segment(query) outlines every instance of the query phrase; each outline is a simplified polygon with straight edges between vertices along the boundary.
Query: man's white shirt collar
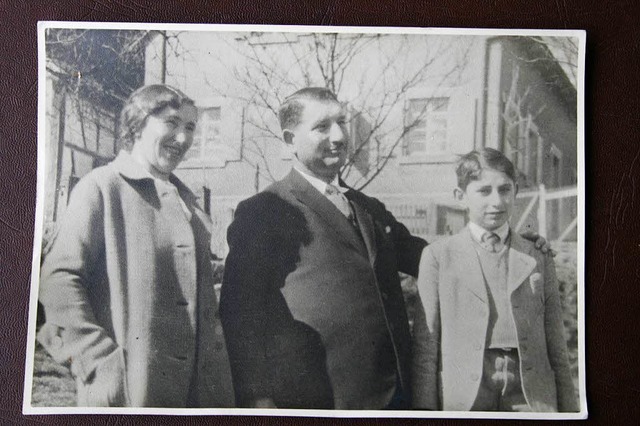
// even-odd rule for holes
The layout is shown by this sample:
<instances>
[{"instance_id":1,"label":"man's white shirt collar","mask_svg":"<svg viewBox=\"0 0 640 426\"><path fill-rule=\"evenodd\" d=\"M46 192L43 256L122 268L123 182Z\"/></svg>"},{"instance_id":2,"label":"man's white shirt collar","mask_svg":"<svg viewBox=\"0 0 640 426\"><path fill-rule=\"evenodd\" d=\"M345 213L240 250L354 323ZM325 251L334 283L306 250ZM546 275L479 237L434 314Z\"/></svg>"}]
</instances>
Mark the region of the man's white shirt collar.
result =
<instances>
[{"instance_id":1,"label":"man's white shirt collar","mask_svg":"<svg viewBox=\"0 0 640 426\"><path fill-rule=\"evenodd\" d=\"M489 231L480 226L475 223L470 221L468 227L474 240L480 242L482 241L482 236L487 232L492 232L499 236L501 242L504 244L509 234L509 225L508 221L498 228L492 231Z\"/></svg>"},{"instance_id":2,"label":"man's white shirt collar","mask_svg":"<svg viewBox=\"0 0 640 426\"><path fill-rule=\"evenodd\" d=\"M304 177L312 186L318 190L321 194L326 195L326 191L328 184L320 179L319 179L304 172L299 168L294 166L294 169ZM347 192L348 188L345 188L339 185L339 180L337 174L331 183L331 185L338 189L342 193Z\"/></svg>"}]
</instances>

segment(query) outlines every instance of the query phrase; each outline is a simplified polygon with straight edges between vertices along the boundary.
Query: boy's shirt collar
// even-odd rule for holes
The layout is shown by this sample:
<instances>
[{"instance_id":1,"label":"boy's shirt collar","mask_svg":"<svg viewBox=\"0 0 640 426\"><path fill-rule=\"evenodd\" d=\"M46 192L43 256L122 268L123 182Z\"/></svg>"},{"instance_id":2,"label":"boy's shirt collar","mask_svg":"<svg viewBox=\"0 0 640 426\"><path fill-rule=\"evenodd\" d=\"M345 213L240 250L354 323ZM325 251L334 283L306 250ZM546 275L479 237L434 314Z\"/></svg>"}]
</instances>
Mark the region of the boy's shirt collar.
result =
<instances>
[{"instance_id":1,"label":"boy's shirt collar","mask_svg":"<svg viewBox=\"0 0 640 426\"><path fill-rule=\"evenodd\" d=\"M482 236L487 232L492 232L499 236L501 242L504 244L509 234L509 223L505 222L504 224L495 230L489 231L478 225L470 221L468 225L471 234L475 241L480 242L482 241Z\"/></svg>"}]
</instances>

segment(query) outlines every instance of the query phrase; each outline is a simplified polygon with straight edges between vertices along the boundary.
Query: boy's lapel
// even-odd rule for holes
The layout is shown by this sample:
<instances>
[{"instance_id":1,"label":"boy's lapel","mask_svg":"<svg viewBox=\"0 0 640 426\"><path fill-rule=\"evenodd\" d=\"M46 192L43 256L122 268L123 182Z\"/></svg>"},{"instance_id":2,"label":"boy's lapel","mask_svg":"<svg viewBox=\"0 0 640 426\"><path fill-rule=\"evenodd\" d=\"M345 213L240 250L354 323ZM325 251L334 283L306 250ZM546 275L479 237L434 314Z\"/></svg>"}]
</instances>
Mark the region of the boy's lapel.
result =
<instances>
[{"instance_id":1,"label":"boy's lapel","mask_svg":"<svg viewBox=\"0 0 640 426\"><path fill-rule=\"evenodd\" d=\"M456 251L459 253L457 257L457 268L460 278L460 282L467 286L468 289L484 303L488 303L488 297L484 277L477 252L474 247L474 242L467 226L459 236L459 242L456 246ZM464 262L465 258L469 262Z\"/></svg>"},{"instance_id":2,"label":"boy's lapel","mask_svg":"<svg viewBox=\"0 0 640 426\"><path fill-rule=\"evenodd\" d=\"M511 239L508 258L508 276L507 281L509 294L519 287L532 272L535 268L537 263L534 257L530 256L530 249L521 237L512 231L511 232L510 239Z\"/></svg>"}]
</instances>

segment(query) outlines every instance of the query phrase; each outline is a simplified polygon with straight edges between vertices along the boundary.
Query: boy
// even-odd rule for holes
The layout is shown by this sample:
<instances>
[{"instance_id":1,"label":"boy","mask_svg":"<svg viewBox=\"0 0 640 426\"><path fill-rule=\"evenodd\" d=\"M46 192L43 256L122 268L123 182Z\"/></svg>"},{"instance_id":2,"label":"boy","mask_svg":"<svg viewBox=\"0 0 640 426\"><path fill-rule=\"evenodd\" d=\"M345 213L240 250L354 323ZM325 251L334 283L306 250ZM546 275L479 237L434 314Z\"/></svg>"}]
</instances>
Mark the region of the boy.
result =
<instances>
[{"instance_id":1,"label":"boy","mask_svg":"<svg viewBox=\"0 0 640 426\"><path fill-rule=\"evenodd\" d=\"M517 190L514 166L501 152L486 148L463 155L456 168L458 183L453 195L468 209L470 224L460 233L427 246L421 257L418 287L424 310L418 309L419 316L415 327L413 391L415 407L429 409L495 411L540 411L549 412L578 410L568 362L558 287L552 258L535 249L534 244L524 239L508 228Z\"/></svg>"}]
</instances>

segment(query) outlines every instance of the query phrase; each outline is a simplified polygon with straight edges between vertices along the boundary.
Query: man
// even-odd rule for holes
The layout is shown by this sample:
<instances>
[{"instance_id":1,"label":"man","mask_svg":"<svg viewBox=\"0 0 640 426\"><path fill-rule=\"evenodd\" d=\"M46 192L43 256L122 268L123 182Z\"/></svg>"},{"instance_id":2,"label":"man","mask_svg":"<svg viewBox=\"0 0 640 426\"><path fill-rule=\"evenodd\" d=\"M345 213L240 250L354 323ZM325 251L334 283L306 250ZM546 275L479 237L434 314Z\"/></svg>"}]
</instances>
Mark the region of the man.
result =
<instances>
[{"instance_id":1,"label":"man","mask_svg":"<svg viewBox=\"0 0 640 426\"><path fill-rule=\"evenodd\" d=\"M248 407L348 409L409 409L411 339L398 271L417 276L420 255L427 242L410 234L379 201L342 185L337 175L346 160L349 138L346 127L346 114L334 94L326 88L304 88L287 98L280 109L279 116L285 142L290 145L295 156L293 169L285 178L239 204L228 232L230 252L226 261L221 297L220 312L228 347L238 406Z\"/></svg>"},{"instance_id":2,"label":"man","mask_svg":"<svg viewBox=\"0 0 640 426\"><path fill-rule=\"evenodd\" d=\"M325 88L304 88L286 99L279 112L285 142L291 146L295 155L294 168L285 178L240 204L228 232L230 252L226 262L221 298L221 315L230 353L238 404L251 407L365 409L408 408L410 336L398 271L416 275L421 252L427 242L412 235L376 200L339 184L337 176L347 157L348 141L345 112L333 93Z\"/></svg>"}]
</instances>

